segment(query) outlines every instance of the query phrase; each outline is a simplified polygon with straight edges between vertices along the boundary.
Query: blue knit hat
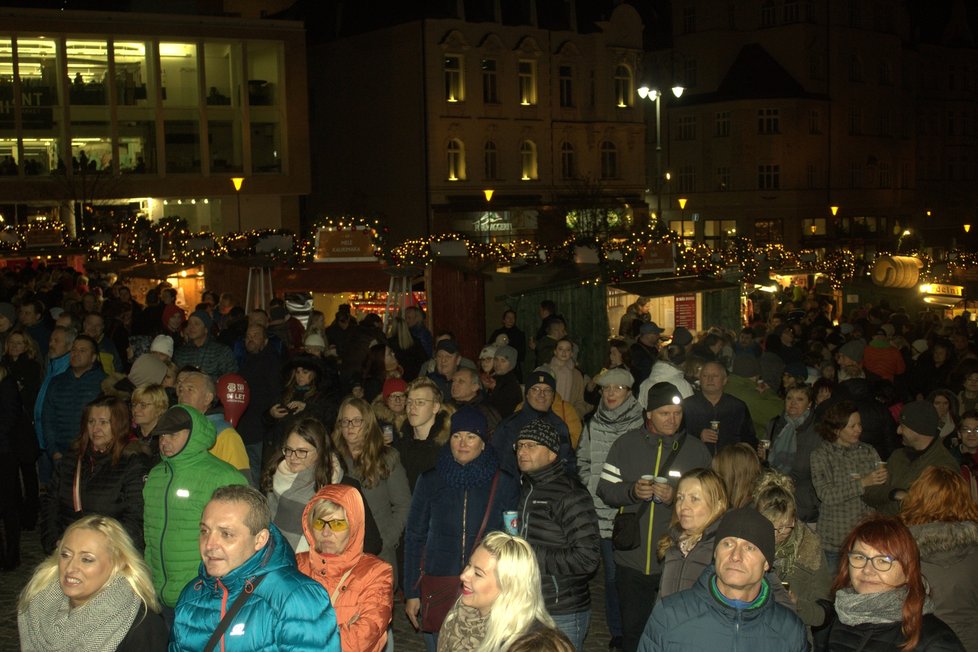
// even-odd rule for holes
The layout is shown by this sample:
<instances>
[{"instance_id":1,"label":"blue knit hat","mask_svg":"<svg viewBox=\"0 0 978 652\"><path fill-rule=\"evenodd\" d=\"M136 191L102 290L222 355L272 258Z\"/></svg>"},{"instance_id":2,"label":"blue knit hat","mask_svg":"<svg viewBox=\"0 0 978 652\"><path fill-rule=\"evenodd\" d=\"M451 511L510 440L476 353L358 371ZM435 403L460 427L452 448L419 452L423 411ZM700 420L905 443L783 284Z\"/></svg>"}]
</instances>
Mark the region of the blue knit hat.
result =
<instances>
[{"instance_id":1,"label":"blue knit hat","mask_svg":"<svg viewBox=\"0 0 978 652\"><path fill-rule=\"evenodd\" d=\"M202 322L206 329L210 330L212 326L212 318L206 311L202 310L197 310L192 313L188 319L196 317Z\"/></svg>"},{"instance_id":2,"label":"blue knit hat","mask_svg":"<svg viewBox=\"0 0 978 652\"><path fill-rule=\"evenodd\" d=\"M463 406L454 413L451 418L451 433L454 434L458 432L470 432L476 434L484 441L488 441L488 426L486 418L477 408L470 406Z\"/></svg>"}]
</instances>

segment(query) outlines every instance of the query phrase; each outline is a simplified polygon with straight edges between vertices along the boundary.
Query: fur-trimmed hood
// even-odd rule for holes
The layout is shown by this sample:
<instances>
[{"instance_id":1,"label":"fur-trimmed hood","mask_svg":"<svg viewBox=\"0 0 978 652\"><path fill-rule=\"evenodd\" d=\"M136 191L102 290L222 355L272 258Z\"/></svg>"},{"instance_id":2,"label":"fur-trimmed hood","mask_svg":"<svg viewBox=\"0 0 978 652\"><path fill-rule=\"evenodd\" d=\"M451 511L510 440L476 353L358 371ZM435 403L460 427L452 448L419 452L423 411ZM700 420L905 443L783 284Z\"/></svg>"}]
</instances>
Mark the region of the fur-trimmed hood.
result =
<instances>
[{"instance_id":1,"label":"fur-trimmed hood","mask_svg":"<svg viewBox=\"0 0 978 652\"><path fill-rule=\"evenodd\" d=\"M970 547L978 548L978 522L970 521L959 521L955 522L934 522L911 526L910 529L918 545L922 559L927 559L935 554L951 552L963 552Z\"/></svg>"}]
</instances>

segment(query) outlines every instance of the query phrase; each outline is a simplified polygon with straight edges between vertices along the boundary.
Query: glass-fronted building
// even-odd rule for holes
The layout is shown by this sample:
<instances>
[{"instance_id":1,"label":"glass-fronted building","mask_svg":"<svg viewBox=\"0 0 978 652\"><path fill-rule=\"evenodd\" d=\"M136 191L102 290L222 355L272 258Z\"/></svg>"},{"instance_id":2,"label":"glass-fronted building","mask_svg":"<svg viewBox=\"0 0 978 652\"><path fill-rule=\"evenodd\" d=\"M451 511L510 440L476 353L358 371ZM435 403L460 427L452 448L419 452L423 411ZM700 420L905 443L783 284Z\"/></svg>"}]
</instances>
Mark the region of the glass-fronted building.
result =
<instances>
[{"instance_id":1,"label":"glass-fronted building","mask_svg":"<svg viewBox=\"0 0 978 652\"><path fill-rule=\"evenodd\" d=\"M95 206L124 204L153 219L180 212L195 230L224 231L298 226L298 196L309 192L309 160L304 32L301 23L189 16L0 10L0 212L13 213L18 222L43 215L50 219L70 213L72 201ZM245 178L238 192L230 179Z\"/></svg>"}]
</instances>

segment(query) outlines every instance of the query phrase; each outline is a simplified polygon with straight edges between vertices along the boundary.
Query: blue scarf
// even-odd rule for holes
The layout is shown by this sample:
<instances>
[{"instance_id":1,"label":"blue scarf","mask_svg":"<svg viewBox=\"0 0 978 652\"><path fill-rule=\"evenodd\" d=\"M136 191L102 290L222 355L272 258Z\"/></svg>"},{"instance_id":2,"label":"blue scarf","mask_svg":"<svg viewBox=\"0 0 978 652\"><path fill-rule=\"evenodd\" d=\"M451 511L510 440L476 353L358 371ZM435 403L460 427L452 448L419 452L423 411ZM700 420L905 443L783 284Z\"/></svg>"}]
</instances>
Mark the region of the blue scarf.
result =
<instances>
[{"instance_id":1,"label":"blue scarf","mask_svg":"<svg viewBox=\"0 0 978 652\"><path fill-rule=\"evenodd\" d=\"M492 480L499 466L494 447L487 446L479 456L467 464L461 465L452 456L450 444L445 444L439 451L436 466L437 473L449 486L456 489L465 490L475 487L487 486Z\"/></svg>"}]
</instances>

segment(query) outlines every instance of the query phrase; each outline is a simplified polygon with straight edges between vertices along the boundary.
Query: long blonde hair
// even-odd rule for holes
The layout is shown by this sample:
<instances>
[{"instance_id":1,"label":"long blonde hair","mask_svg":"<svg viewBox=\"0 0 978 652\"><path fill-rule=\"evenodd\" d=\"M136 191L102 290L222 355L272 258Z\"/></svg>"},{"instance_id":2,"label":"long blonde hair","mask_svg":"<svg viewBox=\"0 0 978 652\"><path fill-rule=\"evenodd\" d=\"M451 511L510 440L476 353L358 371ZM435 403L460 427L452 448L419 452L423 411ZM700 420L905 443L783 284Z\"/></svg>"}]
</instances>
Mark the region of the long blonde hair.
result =
<instances>
[{"instance_id":1,"label":"long blonde hair","mask_svg":"<svg viewBox=\"0 0 978 652\"><path fill-rule=\"evenodd\" d=\"M525 539L502 532L490 532L479 545L496 560L495 574L500 593L492 605L487 622L485 636L476 652L498 652L505 650L537 621L554 628L554 622L545 607L541 590L541 577L536 557L530 545ZM447 618L454 618L457 612L453 610Z\"/></svg>"},{"instance_id":2,"label":"long blonde hair","mask_svg":"<svg viewBox=\"0 0 978 652\"><path fill-rule=\"evenodd\" d=\"M147 611L160 612L160 607L153 584L151 573L141 554L136 549L129 535L117 520L107 516L89 515L81 518L68 526L58 546L52 554L38 565L33 575L19 596L18 605L18 612L25 610L30 603L40 592L57 579L60 571L59 564L63 542L76 529L88 529L101 533L105 539L107 548L113 561L113 570L105 585L109 584L116 576L123 575Z\"/></svg>"}]
</instances>

